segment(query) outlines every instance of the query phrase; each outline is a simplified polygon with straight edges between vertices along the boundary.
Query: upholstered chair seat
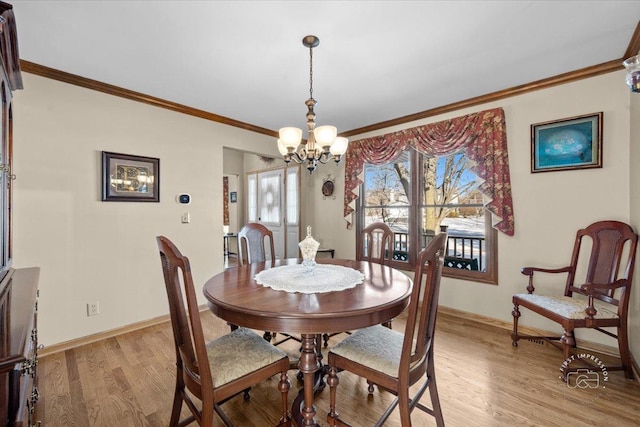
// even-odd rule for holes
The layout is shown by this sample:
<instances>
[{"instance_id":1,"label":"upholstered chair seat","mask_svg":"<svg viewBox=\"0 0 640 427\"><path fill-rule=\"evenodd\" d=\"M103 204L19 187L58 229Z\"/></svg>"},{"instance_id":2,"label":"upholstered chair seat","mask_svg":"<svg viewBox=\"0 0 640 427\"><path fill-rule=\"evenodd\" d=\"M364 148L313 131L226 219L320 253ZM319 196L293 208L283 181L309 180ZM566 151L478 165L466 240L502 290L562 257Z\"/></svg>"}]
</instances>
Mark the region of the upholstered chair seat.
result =
<instances>
[{"instance_id":1,"label":"upholstered chair seat","mask_svg":"<svg viewBox=\"0 0 640 427\"><path fill-rule=\"evenodd\" d=\"M525 301L535 305L547 311L555 314L567 319L585 319L585 308L589 306L587 298L579 298L576 296L571 297L563 296L552 296L533 294L519 294L515 295L522 301ZM616 319L619 317L617 313L617 307L610 304L594 301L594 306L598 312L594 316L595 319Z\"/></svg>"},{"instance_id":2,"label":"upholstered chair seat","mask_svg":"<svg viewBox=\"0 0 640 427\"><path fill-rule=\"evenodd\" d=\"M346 359L355 360L359 363L367 366L372 369L383 373L397 379L400 365L404 335L401 333L380 325L376 325L355 332L351 335L336 345L331 349L332 353L340 356Z\"/></svg>"},{"instance_id":3,"label":"upholstered chair seat","mask_svg":"<svg viewBox=\"0 0 640 427\"><path fill-rule=\"evenodd\" d=\"M210 366L217 367L212 372L213 386L217 388L270 365L288 356L285 352L267 342L260 336L251 330L241 327L229 333L206 344L207 354ZM243 355L239 364L238 355Z\"/></svg>"}]
</instances>

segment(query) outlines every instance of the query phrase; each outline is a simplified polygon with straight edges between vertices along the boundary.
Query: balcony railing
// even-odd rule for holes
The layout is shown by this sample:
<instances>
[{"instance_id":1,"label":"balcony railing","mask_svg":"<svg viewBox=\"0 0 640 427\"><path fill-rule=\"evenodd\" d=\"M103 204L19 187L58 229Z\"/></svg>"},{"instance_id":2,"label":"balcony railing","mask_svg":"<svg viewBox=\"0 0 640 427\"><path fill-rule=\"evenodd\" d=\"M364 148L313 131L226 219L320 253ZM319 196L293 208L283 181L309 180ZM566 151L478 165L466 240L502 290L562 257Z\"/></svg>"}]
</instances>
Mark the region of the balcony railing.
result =
<instances>
[{"instance_id":1,"label":"balcony railing","mask_svg":"<svg viewBox=\"0 0 640 427\"><path fill-rule=\"evenodd\" d=\"M449 234L446 248L445 267L473 270L484 271L486 267L485 246L485 237L479 237L457 236ZM394 250L393 259L399 261L408 261L408 233L394 232ZM425 233L421 235L421 248L424 248L436 235Z\"/></svg>"}]
</instances>

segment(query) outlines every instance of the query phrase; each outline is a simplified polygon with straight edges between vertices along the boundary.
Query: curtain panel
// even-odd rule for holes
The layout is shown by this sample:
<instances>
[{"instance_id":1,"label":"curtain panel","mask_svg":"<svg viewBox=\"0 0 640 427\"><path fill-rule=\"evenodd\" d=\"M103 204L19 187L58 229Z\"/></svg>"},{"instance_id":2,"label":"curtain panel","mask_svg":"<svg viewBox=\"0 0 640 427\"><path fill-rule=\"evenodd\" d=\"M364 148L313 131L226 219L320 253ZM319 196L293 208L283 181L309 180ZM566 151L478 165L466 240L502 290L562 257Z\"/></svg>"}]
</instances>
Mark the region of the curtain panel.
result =
<instances>
[{"instance_id":1,"label":"curtain panel","mask_svg":"<svg viewBox=\"0 0 640 427\"><path fill-rule=\"evenodd\" d=\"M510 236L514 235L514 218L508 159L505 118L503 108L496 108L421 126L351 142L346 154L345 165L345 181L344 214L348 229L352 228L351 213L355 211L355 200L360 196L355 192L362 181L365 163L377 165L391 162L410 147L421 153L441 156L463 151L473 164L470 169L482 180L479 190L489 200L485 205L494 216L494 228Z\"/></svg>"}]
</instances>

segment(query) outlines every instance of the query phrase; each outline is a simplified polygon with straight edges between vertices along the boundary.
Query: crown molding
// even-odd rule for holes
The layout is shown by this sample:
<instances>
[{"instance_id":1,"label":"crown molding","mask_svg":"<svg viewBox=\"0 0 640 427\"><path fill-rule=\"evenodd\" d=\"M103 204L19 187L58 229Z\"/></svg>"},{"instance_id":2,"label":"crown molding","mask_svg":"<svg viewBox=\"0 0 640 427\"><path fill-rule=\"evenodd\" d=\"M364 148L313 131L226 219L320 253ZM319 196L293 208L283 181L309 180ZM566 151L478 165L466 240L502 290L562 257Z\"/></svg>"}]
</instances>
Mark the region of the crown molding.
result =
<instances>
[{"instance_id":1,"label":"crown molding","mask_svg":"<svg viewBox=\"0 0 640 427\"><path fill-rule=\"evenodd\" d=\"M24 60L20 60L21 70L25 72L93 90L162 108L216 122L273 137L277 137L277 132L261 127L205 111L130 90L58 70Z\"/></svg>"}]
</instances>

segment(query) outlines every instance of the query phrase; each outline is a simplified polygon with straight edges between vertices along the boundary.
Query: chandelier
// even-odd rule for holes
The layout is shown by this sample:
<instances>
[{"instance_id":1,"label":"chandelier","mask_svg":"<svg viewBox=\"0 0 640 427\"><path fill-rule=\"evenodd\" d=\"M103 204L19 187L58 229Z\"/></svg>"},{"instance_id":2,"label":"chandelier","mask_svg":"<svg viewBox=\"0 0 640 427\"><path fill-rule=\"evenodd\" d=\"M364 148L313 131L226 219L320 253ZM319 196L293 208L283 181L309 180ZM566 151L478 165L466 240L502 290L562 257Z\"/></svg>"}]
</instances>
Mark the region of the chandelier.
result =
<instances>
[{"instance_id":1,"label":"chandelier","mask_svg":"<svg viewBox=\"0 0 640 427\"><path fill-rule=\"evenodd\" d=\"M347 149L349 143L347 138L337 136L337 127L328 125L316 127L314 107L317 102L313 97L313 48L319 46L319 37L308 35L302 39L303 45L309 48L309 99L305 101L308 111L306 115L307 120L308 136L306 143L302 144L302 130L295 127L284 127L279 130L278 149L283 156L285 163L289 164L292 160L299 164L306 163L306 167L311 174L316 168L318 163L325 164L333 159L338 165Z\"/></svg>"},{"instance_id":2,"label":"chandelier","mask_svg":"<svg viewBox=\"0 0 640 427\"><path fill-rule=\"evenodd\" d=\"M640 93L640 50L637 55L629 58L623 62L623 64L627 70L626 81L632 92Z\"/></svg>"}]
</instances>

